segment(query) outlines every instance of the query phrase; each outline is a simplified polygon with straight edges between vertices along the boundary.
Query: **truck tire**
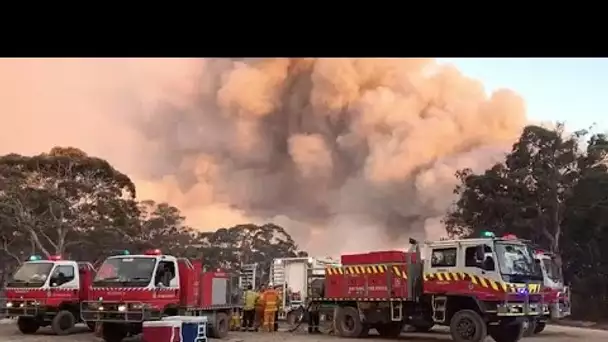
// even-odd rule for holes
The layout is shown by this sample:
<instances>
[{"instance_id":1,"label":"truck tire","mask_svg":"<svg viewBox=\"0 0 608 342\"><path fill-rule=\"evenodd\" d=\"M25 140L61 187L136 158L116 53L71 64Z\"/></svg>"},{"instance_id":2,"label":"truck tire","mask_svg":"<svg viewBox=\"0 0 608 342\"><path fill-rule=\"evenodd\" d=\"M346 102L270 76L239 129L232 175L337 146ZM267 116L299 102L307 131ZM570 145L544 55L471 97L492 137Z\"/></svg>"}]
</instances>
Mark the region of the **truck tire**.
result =
<instances>
[{"instance_id":1,"label":"truck tire","mask_svg":"<svg viewBox=\"0 0 608 342\"><path fill-rule=\"evenodd\" d=\"M458 342L483 342L486 338L488 333L486 324L484 320L476 311L470 310L460 310L453 315L450 321L450 331L453 341Z\"/></svg>"},{"instance_id":2,"label":"truck tire","mask_svg":"<svg viewBox=\"0 0 608 342\"><path fill-rule=\"evenodd\" d=\"M534 331L535 334L541 333L545 328L546 327L546 323L544 322L537 322L536 327Z\"/></svg>"},{"instance_id":3,"label":"truck tire","mask_svg":"<svg viewBox=\"0 0 608 342\"><path fill-rule=\"evenodd\" d=\"M106 342L121 342L127 336L127 332L125 328L122 324L110 323L103 323L101 327L101 335L102 339Z\"/></svg>"},{"instance_id":4,"label":"truck tire","mask_svg":"<svg viewBox=\"0 0 608 342\"><path fill-rule=\"evenodd\" d=\"M399 322L393 322L389 323L384 323L376 325L375 327L379 335L384 338L396 338L400 336L402 331L403 331L403 323Z\"/></svg>"},{"instance_id":5,"label":"truck tire","mask_svg":"<svg viewBox=\"0 0 608 342\"><path fill-rule=\"evenodd\" d=\"M53 332L58 335L66 335L70 333L74 327L76 322L76 318L70 311L66 310L60 310L53 318L51 322L51 327Z\"/></svg>"},{"instance_id":6,"label":"truck tire","mask_svg":"<svg viewBox=\"0 0 608 342\"><path fill-rule=\"evenodd\" d=\"M523 338L524 332L523 322L515 322L515 323L493 326L490 327L489 331L489 335L497 342L516 342Z\"/></svg>"},{"instance_id":7,"label":"truck tire","mask_svg":"<svg viewBox=\"0 0 608 342\"><path fill-rule=\"evenodd\" d=\"M24 334L33 334L37 332L37 331L40 327L40 325L38 321L32 317L18 317L17 324L19 331Z\"/></svg>"},{"instance_id":8,"label":"truck tire","mask_svg":"<svg viewBox=\"0 0 608 342\"><path fill-rule=\"evenodd\" d=\"M224 338L228 335L229 331L229 325L230 327L228 315L222 312L220 312L215 315L215 321L212 328L210 337L214 338L218 338L220 339Z\"/></svg>"},{"instance_id":9,"label":"truck tire","mask_svg":"<svg viewBox=\"0 0 608 342\"><path fill-rule=\"evenodd\" d=\"M537 325L538 323L536 319L532 317L533 318L527 318L523 328L524 331L523 334L524 337L528 337L532 336L536 333Z\"/></svg>"},{"instance_id":10,"label":"truck tire","mask_svg":"<svg viewBox=\"0 0 608 342\"><path fill-rule=\"evenodd\" d=\"M361 321L359 313L357 309L353 307L339 307L335 319L335 327L339 337L348 337L353 338L360 337L364 335L364 330L370 330L368 329L364 329L363 325Z\"/></svg>"}]
</instances>

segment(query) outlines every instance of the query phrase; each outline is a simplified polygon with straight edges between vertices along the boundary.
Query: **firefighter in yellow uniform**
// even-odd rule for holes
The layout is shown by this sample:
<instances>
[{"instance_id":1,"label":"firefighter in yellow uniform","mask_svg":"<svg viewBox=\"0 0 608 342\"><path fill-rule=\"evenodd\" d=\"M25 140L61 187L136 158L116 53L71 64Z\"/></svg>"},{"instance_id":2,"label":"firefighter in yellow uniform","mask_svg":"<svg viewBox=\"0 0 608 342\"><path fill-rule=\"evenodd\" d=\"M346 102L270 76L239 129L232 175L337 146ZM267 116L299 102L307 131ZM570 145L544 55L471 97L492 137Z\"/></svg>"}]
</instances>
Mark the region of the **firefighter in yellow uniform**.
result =
<instances>
[{"instance_id":1,"label":"firefighter in yellow uniform","mask_svg":"<svg viewBox=\"0 0 608 342\"><path fill-rule=\"evenodd\" d=\"M274 332L275 319L275 315L278 310L278 294L274 288L270 284L262 295L265 304L264 309L264 327L266 331L270 332Z\"/></svg>"},{"instance_id":2,"label":"firefighter in yellow uniform","mask_svg":"<svg viewBox=\"0 0 608 342\"><path fill-rule=\"evenodd\" d=\"M246 331L248 330L250 331L254 329L256 303L260 295L252 289L252 285L248 285L244 295L243 319L242 322L242 330Z\"/></svg>"}]
</instances>

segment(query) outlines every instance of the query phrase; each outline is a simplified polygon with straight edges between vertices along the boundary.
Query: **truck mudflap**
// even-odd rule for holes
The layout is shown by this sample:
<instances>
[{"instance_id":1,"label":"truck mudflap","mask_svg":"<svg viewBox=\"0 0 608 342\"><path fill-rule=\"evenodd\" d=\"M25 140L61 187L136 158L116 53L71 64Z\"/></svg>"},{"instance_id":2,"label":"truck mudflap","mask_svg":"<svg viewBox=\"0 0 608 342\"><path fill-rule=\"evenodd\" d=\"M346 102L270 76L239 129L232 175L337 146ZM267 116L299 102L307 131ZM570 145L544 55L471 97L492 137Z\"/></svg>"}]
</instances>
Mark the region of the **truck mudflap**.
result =
<instances>
[{"instance_id":1,"label":"truck mudflap","mask_svg":"<svg viewBox=\"0 0 608 342\"><path fill-rule=\"evenodd\" d=\"M149 320L160 320L162 316L160 310L151 309L146 303L134 301L124 302L89 301L88 301L82 301L80 309L82 320L86 322L141 322Z\"/></svg>"},{"instance_id":2,"label":"truck mudflap","mask_svg":"<svg viewBox=\"0 0 608 342\"><path fill-rule=\"evenodd\" d=\"M0 309L0 316L5 317L34 317L39 316L43 312L42 308L43 308L44 303L38 300L20 299L15 299L1 298L0 302L4 303Z\"/></svg>"}]
</instances>

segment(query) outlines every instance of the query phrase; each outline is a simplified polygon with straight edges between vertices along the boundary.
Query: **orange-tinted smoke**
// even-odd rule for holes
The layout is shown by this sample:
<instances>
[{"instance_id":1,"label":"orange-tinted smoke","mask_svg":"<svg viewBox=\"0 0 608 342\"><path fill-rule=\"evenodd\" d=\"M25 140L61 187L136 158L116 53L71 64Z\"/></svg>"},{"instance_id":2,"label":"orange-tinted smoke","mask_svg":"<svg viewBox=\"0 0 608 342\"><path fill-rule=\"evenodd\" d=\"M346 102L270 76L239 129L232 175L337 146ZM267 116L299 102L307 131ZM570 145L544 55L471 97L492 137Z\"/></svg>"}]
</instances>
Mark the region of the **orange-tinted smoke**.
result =
<instances>
[{"instance_id":1,"label":"orange-tinted smoke","mask_svg":"<svg viewBox=\"0 0 608 342\"><path fill-rule=\"evenodd\" d=\"M433 60L407 59L218 59L196 60L170 59L93 59L13 60L0 60L0 108L3 116L0 139L0 152L37 153L58 145L72 145L108 159L137 182L139 197L170 201L183 210L192 226L209 229L250 221L272 220L284 225L302 245L315 252L337 253L341 250L369 249L403 243L409 235L436 237L443 233L439 220L453 199L454 172L461 167L483 168L495 161L517 136L526 120L523 100L511 91L501 90L487 96L481 84L460 74L454 67L437 65Z\"/></svg>"}]
</instances>

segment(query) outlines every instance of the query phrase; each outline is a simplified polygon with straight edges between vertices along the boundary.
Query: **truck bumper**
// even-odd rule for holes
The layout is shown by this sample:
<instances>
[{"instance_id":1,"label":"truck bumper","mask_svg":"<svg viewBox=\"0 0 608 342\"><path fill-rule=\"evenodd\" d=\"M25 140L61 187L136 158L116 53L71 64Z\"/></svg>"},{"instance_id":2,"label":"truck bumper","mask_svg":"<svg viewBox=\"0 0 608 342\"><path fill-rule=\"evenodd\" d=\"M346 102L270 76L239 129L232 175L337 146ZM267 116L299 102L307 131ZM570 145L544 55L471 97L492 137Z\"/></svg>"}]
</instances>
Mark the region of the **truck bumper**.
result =
<instances>
[{"instance_id":1,"label":"truck bumper","mask_svg":"<svg viewBox=\"0 0 608 342\"><path fill-rule=\"evenodd\" d=\"M503 317L526 316L541 316L549 314L549 306L545 304L541 303L527 303L507 302L499 303L496 308L496 315Z\"/></svg>"},{"instance_id":2,"label":"truck bumper","mask_svg":"<svg viewBox=\"0 0 608 342\"><path fill-rule=\"evenodd\" d=\"M158 310L151 310L145 303L139 302L111 302L89 301L83 301L81 304L81 317L83 321L90 322L126 322L137 323L150 320L161 320L161 312Z\"/></svg>"},{"instance_id":3,"label":"truck bumper","mask_svg":"<svg viewBox=\"0 0 608 342\"><path fill-rule=\"evenodd\" d=\"M38 316L42 314L46 311L41 302L34 300L18 299L20 300L6 299L1 300L4 304L0 309L0 317L18 317L22 316L27 317L34 317Z\"/></svg>"},{"instance_id":4,"label":"truck bumper","mask_svg":"<svg viewBox=\"0 0 608 342\"><path fill-rule=\"evenodd\" d=\"M569 304L561 302L562 303L554 303L550 305L550 315L551 319L556 320L562 319L566 317L571 315L571 308Z\"/></svg>"}]
</instances>

